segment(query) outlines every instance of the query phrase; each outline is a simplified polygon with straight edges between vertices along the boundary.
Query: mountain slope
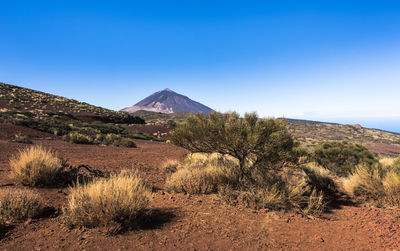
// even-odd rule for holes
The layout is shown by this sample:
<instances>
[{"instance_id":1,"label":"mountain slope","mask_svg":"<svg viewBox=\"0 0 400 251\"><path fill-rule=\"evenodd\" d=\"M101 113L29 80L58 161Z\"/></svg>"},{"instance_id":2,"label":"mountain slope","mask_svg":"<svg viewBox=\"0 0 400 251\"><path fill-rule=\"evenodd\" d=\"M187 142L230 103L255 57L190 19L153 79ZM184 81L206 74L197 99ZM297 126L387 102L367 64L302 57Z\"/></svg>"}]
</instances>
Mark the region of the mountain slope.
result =
<instances>
[{"instance_id":1,"label":"mountain slope","mask_svg":"<svg viewBox=\"0 0 400 251\"><path fill-rule=\"evenodd\" d=\"M201 112L206 114L211 113L212 109L206 106L187 97L168 89L164 89L149 96L141 101L130 107L126 107L120 111L131 113L141 110L148 111L164 113L168 114L173 113L182 113L180 112L196 113Z\"/></svg>"},{"instance_id":2,"label":"mountain slope","mask_svg":"<svg viewBox=\"0 0 400 251\"><path fill-rule=\"evenodd\" d=\"M64 117L69 118L73 117L85 121L90 121L97 120L105 122L118 123L143 123L140 118L134 117L125 113L111 110L96 106L83 102L34 90L18 86L7 84L0 82L0 107L4 113L5 111L16 112L29 112L38 116L53 114Z\"/></svg>"}]
</instances>

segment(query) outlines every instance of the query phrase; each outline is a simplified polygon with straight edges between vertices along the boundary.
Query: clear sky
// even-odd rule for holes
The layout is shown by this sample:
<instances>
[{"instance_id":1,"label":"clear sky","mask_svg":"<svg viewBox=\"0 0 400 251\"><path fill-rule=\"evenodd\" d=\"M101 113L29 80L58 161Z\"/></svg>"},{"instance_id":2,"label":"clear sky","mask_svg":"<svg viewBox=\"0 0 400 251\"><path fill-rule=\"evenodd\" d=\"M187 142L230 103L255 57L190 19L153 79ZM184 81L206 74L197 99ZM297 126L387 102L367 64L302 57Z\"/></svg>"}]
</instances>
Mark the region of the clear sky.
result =
<instances>
[{"instance_id":1,"label":"clear sky","mask_svg":"<svg viewBox=\"0 0 400 251\"><path fill-rule=\"evenodd\" d=\"M0 0L0 81L81 100L93 104L117 110L132 105L150 94L167 87L220 111L234 110L239 112L256 111L262 116L279 116L360 124L400 132L400 1L369 0L299 1L221 1L217 0L147 1L56 1L37 1Z\"/></svg>"}]
</instances>

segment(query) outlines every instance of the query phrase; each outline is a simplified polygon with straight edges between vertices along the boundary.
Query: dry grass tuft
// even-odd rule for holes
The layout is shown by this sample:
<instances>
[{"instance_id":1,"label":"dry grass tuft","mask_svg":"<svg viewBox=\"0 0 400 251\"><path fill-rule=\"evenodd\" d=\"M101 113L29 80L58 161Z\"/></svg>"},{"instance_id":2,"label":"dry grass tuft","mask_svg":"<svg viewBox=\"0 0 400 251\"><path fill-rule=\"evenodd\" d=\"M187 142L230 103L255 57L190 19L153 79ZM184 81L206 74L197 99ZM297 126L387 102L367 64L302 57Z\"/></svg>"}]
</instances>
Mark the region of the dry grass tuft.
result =
<instances>
[{"instance_id":1,"label":"dry grass tuft","mask_svg":"<svg viewBox=\"0 0 400 251\"><path fill-rule=\"evenodd\" d=\"M235 159L219 154L206 154L200 153L198 154L190 154L183 160L182 164L176 163L167 163L165 170L175 170L168 179L167 177L166 186L167 191L182 192L192 194L204 194L217 192L218 188L220 185L237 183L239 178L239 174L237 170L238 167Z\"/></svg>"},{"instance_id":2,"label":"dry grass tuft","mask_svg":"<svg viewBox=\"0 0 400 251\"><path fill-rule=\"evenodd\" d=\"M62 162L52 151L41 146L37 146L35 145L20 151L17 155L12 157L9 162L13 174L16 179L25 185L34 186L39 186L50 185L54 183L57 178L57 176L62 169Z\"/></svg>"},{"instance_id":3,"label":"dry grass tuft","mask_svg":"<svg viewBox=\"0 0 400 251\"><path fill-rule=\"evenodd\" d=\"M63 210L65 223L70 227L88 227L86 228L100 227L104 228L107 233L116 233L133 226L139 220L140 214L149 204L151 194L151 190L136 173L122 172L117 175L112 175L107 179L100 179L96 180L92 183L84 184L78 184L74 187L70 188L70 194L68 200L68 205Z\"/></svg>"},{"instance_id":4,"label":"dry grass tuft","mask_svg":"<svg viewBox=\"0 0 400 251\"><path fill-rule=\"evenodd\" d=\"M180 164L178 160L168 160L162 167L163 172L168 175L170 175L178 170Z\"/></svg>"},{"instance_id":5,"label":"dry grass tuft","mask_svg":"<svg viewBox=\"0 0 400 251\"><path fill-rule=\"evenodd\" d=\"M10 190L4 191L0 193L0 224L9 224L24 221L29 218L33 218L38 216L42 211L42 204L40 199L38 195L28 190L23 190L20 189L16 190Z\"/></svg>"},{"instance_id":6,"label":"dry grass tuft","mask_svg":"<svg viewBox=\"0 0 400 251\"><path fill-rule=\"evenodd\" d=\"M400 207L400 173L391 167L386 167L376 166L372 168L361 165L357 167L355 172L344 181L344 188L347 193L361 202L370 202L380 207Z\"/></svg>"},{"instance_id":7,"label":"dry grass tuft","mask_svg":"<svg viewBox=\"0 0 400 251\"><path fill-rule=\"evenodd\" d=\"M385 168L391 167L395 162L396 160L396 158L392 158L386 157L388 158L383 158L379 159L379 163Z\"/></svg>"},{"instance_id":8,"label":"dry grass tuft","mask_svg":"<svg viewBox=\"0 0 400 251\"><path fill-rule=\"evenodd\" d=\"M336 185L330 172L323 168L312 164L298 168L288 168L275 172L266 172L258 169L254 169L249 179L241 177L237 159L219 154L214 153L212 154L191 154L179 164L174 163L174 172L167 178L166 187L167 191L182 192L192 194L204 194L218 192L220 198L229 204L236 205L240 204L250 208L256 209L267 208L275 210L284 209L294 209L303 214L319 214L324 211L329 196L335 196L337 191ZM251 165L251 161L248 161L248 165Z\"/></svg>"},{"instance_id":9,"label":"dry grass tuft","mask_svg":"<svg viewBox=\"0 0 400 251\"><path fill-rule=\"evenodd\" d=\"M211 176L203 169L195 168L197 169L182 169L176 172L169 177L166 182L166 190L170 192L173 191L178 193L201 194L206 194L211 193L215 191L215 187Z\"/></svg>"}]
</instances>

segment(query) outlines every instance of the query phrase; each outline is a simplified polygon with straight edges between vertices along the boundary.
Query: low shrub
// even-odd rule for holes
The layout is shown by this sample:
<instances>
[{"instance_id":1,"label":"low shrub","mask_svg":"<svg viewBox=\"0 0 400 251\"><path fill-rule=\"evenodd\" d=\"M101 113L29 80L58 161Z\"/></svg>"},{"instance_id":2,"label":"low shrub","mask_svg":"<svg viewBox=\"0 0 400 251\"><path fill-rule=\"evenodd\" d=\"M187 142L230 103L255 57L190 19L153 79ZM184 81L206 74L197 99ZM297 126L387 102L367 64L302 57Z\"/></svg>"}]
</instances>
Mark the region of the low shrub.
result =
<instances>
[{"instance_id":1,"label":"low shrub","mask_svg":"<svg viewBox=\"0 0 400 251\"><path fill-rule=\"evenodd\" d=\"M206 194L210 193L215 192L216 188L211 175L208 174L206 170L197 168L193 169L182 169L174 173L166 182L166 187L167 191L172 191L180 193L185 192L183 193L196 194Z\"/></svg>"},{"instance_id":2,"label":"low shrub","mask_svg":"<svg viewBox=\"0 0 400 251\"><path fill-rule=\"evenodd\" d=\"M19 153L11 158L9 162L12 172L13 176L24 185L33 186L42 186L54 184L58 176L62 169L62 162L52 151L41 146L36 146L36 145L19 151Z\"/></svg>"},{"instance_id":3,"label":"low shrub","mask_svg":"<svg viewBox=\"0 0 400 251\"><path fill-rule=\"evenodd\" d=\"M354 173L344 180L344 188L346 192L360 202L369 202L380 207L400 207L400 173L391 167L386 168L378 165L371 167L365 165L361 165L356 168Z\"/></svg>"},{"instance_id":4,"label":"low shrub","mask_svg":"<svg viewBox=\"0 0 400 251\"><path fill-rule=\"evenodd\" d=\"M240 171L238 160L230 156L215 153L211 154L189 154L181 163L174 163L166 165L171 174L167 179L166 184L166 190L180 193L199 194L213 193L218 192L219 196L227 203L235 205L239 204L256 209L267 208L274 209L294 209L304 214L318 214L322 212L330 199L336 195L337 190L336 185L330 172L316 165L309 165L298 168L287 168L277 171L264 172L260 169L254 168L251 174L251 181L240 179ZM250 166L252 161L248 161Z\"/></svg>"},{"instance_id":5,"label":"low shrub","mask_svg":"<svg viewBox=\"0 0 400 251\"><path fill-rule=\"evenodd\" d=\"M32 140L27 136L25 135L21 135L23 134L19 133L14 136L14 139L10 140L13 142L27 144L33 144Z\"/></svg>"},{"instance_id":6,"label":"low shrub","mask_svg":"<svg viewBox=\"0 0 400 251\"><path fill-rule=\"evenodd\" d=\"M65 135L63 138L66 141L77 144L92 144L94 143L94 139L91 137L87 135L80 133L76 131L74 131Z\"/></svg>"},{"instance_id":7,"label":"low shrub","mask_svg":"<svg viewBox=\"0 0 400 251\"><path fill-rule=\"evenodd\" d=\"M229 186L222 186L219 190L219 195L223 200L229 204L235 205L239 204L250 208L257 209L267 208L272 210L289 209L293 209L305 215L314 214L321 214L325 209L327 203L323 194L323 192L309 186L306 182L302 181L295 183L287 183L283 181L272 184L265 184L261 187L253 186L249 188L239 190L233 189Z\"/></svg>"},{"instance_id":8,"label":"low shrub","mask_svg":"<svg viewBox=\"0 0 400 251\"><path fill-rule=\"evenodd\" d=\"M194 154L190 154L185 158L181 164L167 162L166 169L171 173L171 176L167 178L166 185L167 191L182 192L191 194L208 193L216 192L219 185L231 184L233 185L237 183L240 175L238 163L235 159L226 155L218 154L205 154L198 153Z\"/></svg>"},{"instance_id":9,"label":"low shrub","mask_svg":"<svg viewBox=\"0 0 400 251\"><path fill-rule=\"evenodd\" d=\"M132 227L139 220L140 214L149 204L151 193L150 189L138 175L126 172L123 172L117 175L112 175L107 179L98 179L91 183L85 184L78 184L70 189L70 193L68 199L68 205L63 209L64 221L69 227L88 227L86 228L100 227L104 228L108 233L116 233L122 230Z\"/></svg>"},{"instance_id":10,"label":"low shrub","mask_svg":"<svg viewBox=\"0 0 400 251\"><path fill-rule=\"evenodd\" d=\"M124 138L119 135L115 134L109 134L105 135L100 133L92 132L88 132L84 133L76 131L73 131L64 136L64 140L72 143L81 144L99 144L119 146L127 147L132 148L136 147L136 145L134 141L128 138Z\"/></svg>"},{"instance_id":11,"label":"low shrub","mask_svg":"<svg viewBox=\"0 0 400 251\"><path fill-rule=\"evenodd\" d=\"M19 222L27 220L28 218L32 218L36 217L40 215L43 209L42 205L41 200L38 195L28 190L19 190L9 190L0 192L0 224L7 224Z\"/></svg>"},{"instance_id":12,"label":"low shrub","mask_svg":"<svg viewBox=\"0 0 400 251\"><path fill-rule=\"evenodd\" d=\"M360 164L371 166L377 163L378 161L374 156L368 149L361 145L352 143L346 141L340 142L333 141L331 142L325 142L317 146L314 150L312 156L313 160L325 168L330 170L339 176L346 176L353 172L356 166Z\"/></svg>"},{"instance_id":13,"label":"low shrub","mask_svg":"<svg viewBox=\"0 0 400 251\"><path fill-rule=\"evenodd\" d=\"M121 138L120 140L113 143L114 145L118 146L122 146L130 148L134 148L136 147L136 143L133 140L125 138Z\"/></svg>"},{"instance_id":14,"label":"low shrub","mask_svg":"<svg viewBox=\"0 0 400 251\"><path fill-rule=\"evenodd\" d=\"M162 167L163 172L168 175L170 175L174 173L178 170L179 165L179 161L175 160L168 160Z\"/></svg>"},{"instance_id":15,"label":"low shrub","mask_svg":"<svg viewBox=\"0 0 400 251\"><path fill-rule=\"evenodd\" d=\"M108 134L106 134L104 139L103 144L108 145L113 145L120 141L123 138L119 135L110 133Z\"/></svg>"}]
</instances>

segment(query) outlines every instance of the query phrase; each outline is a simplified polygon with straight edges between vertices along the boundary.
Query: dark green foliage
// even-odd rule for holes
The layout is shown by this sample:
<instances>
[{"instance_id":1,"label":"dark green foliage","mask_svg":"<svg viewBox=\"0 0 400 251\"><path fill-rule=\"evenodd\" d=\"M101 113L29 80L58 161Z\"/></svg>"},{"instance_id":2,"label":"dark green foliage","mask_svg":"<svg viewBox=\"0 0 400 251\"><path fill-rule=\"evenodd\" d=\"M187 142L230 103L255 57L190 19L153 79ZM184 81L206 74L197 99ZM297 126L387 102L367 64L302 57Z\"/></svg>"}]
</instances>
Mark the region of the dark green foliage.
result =
<instances>
[{"instance_id":1,"label":"dark green foliage","mask_svg":"<svg viewBox=\"0 0 400 251\"><path fill-rule=\"evenodd\" d=\"M43 118L39 118L34 114L30 112L24 112L8 111L6 112L0 112L0 122L6 123L10 123L24 126L41 131L54 134L59 136L63 136L64 140L74 143L83 144L101 144L134 147L134 143L131 139L140 139L147 140L164 141L146 133L140 132L132 132L117 124L106 123L95 121L90 123L77 120L61 120L51 117ZM59 112L57 113L49 112L44 113L49 116L63 116L63 118L70 118L65 113ZM105 143L108 134L113 135L118 135L118 140L111 140L111 142ZM121 142L123 143L116 143L121 141L121 138L129 138Z\"/></svg>"},{"instance_id":2,"label":"dark green foliage","mask_svg":"<svg viewBox=\"0 0 400 251\"><path fill-rule=\"evenodd\" d=\"M92 144L94 143L94 139L91 137L87 135L80 133L76 131L66 134L63 138L64 140L70 142L77 144Z\"/></svg>"},{"instance_id":3,"label":"dark green foliage","mask_svg":"<svg viewBox=\"0 0 400 251\"><path fill-rule=\"evenodd\" d=\"M42 120L30 118L23 118L25 119L20 119L15 121L15 124L24 126L41 131L50 133L61 136L66 134L70 132L71 128L64 122L56 120Z\"/></svg>"},{"instance_id":4,"label":"dark green foliage","mask_svg":"<svg viewBox=\"0 0 400 251\"><path fill-rule=\"evenodd\" d=\"M171 141L175 144L183 147L193 152L218 153L231 155L239 160L239 168L243 177L250 178L252 170L256 168L267 170L282 167L286 162L295 161L295 156L293 152L294 143L292 138L289 134L284 120L270 119L259 119L255 113L247 114L242 118L236 113L229 113L223 114L215 112L211 112L208 116L201 113L187 117L184 122L177 126L171 136ZM251 165L245 165L247 161L251 161Z\"/></svg>"},{"instance_id":5,"label":"dark green foliage","mask_svg":"<svg viewBox=\"0 0 400 251\"><path fill-rule=\"evenodd\" d=\"M166 128L173 129L176 127L177 123L173 120L168 120L166 126L168 127Z\"/></svg>"},{"instance_id":6,"label":"dark green foliage","mask_svg":"<svg viewBox=\"0 0 400 251\"><path fill-rule=\"evenodd\" d=\"M96 121L89 124L87 125L90 127L99 130L101 133L106 134L110 133L117 134L121 134L125 129L118 125L101 123Z\"/></svg>"},{"instance_id":7,"label":"dark green foliage","mask_svg":"<svg viewBox=\"0 0 400 251\"><path fill-rule=\"evenodd\" d=\"M347 176L355 170L356 166L360 164L364 164L370 166L378 162L378 161L374 156L368 149L361 145L352 143L346 141L340 142L333 141L331 142L326 142L318 145L315 149L312 155L313 160L314 160L320 165L330 170L340 176Z\"/></svg>"},{"instance_id":8,"label":"dark green foliage","mask_svg":"<svg viewBox=\"0 0 400 251\"><path fill-rule=\"evenodd\" d=\"M125 138L121 138L117 144L117 146L122 146L130 148L135 148L136 146L135 142L130 139Z\"/></svg>"},{"instance_id":9,"label":"dark green foliage","mask_svg":"<svg viewBox=\"0 0 400 251\"><path fill-rule=\"evenodd\" d=\"M127 147L131 148L135 148L136 144L130 139L121 137L120 135L114 134L103 134L99 133L97 134L85 133L87 134L76 131L73 131L64 136L64 140L74 143L79 144L97 144L110 145Z\"/></svg>"}]
</instances>

